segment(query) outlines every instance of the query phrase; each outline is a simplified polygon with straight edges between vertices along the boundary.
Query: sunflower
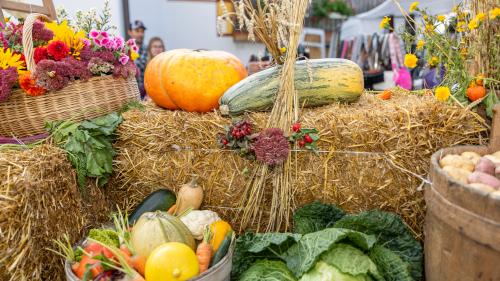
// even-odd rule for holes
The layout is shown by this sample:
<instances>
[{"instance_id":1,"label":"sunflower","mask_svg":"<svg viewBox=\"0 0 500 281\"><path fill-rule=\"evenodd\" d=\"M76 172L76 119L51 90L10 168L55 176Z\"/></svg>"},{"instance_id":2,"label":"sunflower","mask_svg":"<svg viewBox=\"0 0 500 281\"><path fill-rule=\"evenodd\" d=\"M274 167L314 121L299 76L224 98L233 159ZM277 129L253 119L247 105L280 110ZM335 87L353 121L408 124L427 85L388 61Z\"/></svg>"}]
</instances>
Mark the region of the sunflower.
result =
<instances>
[{"instance_id":1,"label":"sunflower","mask_svg":"<svg viewBox=\"0 0 500 281\"><path fill-rule=\"evenodd\" d=\"M18 73L19 74L23 74L26 72L25 67L24 61L21 59L21 55L12 53L10 49L6 49L0 48L0 69L7 69L11 67L15 67Z\"/></svg>"},{"instance_id":2,"label":"sunflower","mask_svg":"<svg viewBox=\"0 0 500 281\"><path fill-rule=\"evenodd\" d=\"M49 43L53 41L63 41L66 45L70 47L72 55L78 59L80 55L80 51L84 48L85 44L84 41L88 39L84 31L80 30L81 31L76 32L69 26L66 20L59 24L55 22L46 23L46 27L52 31L53 31L54 35L53 39Z\"/></svg>"}]
</instances>

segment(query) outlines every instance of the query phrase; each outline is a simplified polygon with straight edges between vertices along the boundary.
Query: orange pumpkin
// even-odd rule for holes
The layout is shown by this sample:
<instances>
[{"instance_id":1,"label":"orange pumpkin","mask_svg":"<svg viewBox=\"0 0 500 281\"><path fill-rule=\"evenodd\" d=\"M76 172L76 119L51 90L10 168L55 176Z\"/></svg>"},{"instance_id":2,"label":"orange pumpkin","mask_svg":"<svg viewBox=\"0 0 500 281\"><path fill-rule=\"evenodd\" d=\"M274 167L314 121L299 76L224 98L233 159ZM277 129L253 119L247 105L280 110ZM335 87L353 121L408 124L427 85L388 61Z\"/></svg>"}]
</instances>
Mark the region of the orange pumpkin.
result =
<instances>
[{"instance_id":1,"label":"orange pumpkin","mask_svg":"<svg viewBox=\"0 0 500 281\"><path fill-rule=\"evenodd\" d=\"M474 86L476 87L471 87L467 89L467 97L473 102L486 96L486 91L484 87L482 86Z\"/></svg>"},{"instance_id":2,"label":"orange pumpkin","mask_svg":"<svg viewBox=\"0 0 500 281\"><path fill-rule=\"evenodd\" d=\"M219 99L224 93L229 88L247 76L247 72L243 64L234 55L221 51L206 51L198 50L178 49L165 52L154 58L148 65L145 72L145 88L148 95L157 105L169 109L180 109L191 112L208 112L219 107Z\"/></svg>"}]
</instances>

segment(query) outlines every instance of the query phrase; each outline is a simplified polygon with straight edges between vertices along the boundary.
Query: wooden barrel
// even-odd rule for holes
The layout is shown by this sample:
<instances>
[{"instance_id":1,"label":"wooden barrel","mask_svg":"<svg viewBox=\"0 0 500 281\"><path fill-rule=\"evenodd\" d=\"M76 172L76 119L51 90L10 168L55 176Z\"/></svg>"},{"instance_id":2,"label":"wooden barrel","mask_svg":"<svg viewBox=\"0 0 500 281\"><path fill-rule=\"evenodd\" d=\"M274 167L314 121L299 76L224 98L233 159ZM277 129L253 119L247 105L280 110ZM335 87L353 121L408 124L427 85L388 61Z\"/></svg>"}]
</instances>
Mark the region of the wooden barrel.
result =
<instances>
[{"instance_id":1,"label":"wooden barrel","mask_svg":"<svg viewBox=\"0 0 500 281\"><path fill-rule=\"evenodd\" d=\"M425 268L427 281L443 281L447 280L474 281L500 281L500 191L489 193L464 185L446 175L439 165L439 160L447 154L460 154L466 151L478 152L481 156L500 150L500 108L497 106L491 137L490 146L465 146L442 149L432 156L430 177L432 184L425 189L425 197L427 208L424 231L425 235Z\"/></svg>"}]
</instances>

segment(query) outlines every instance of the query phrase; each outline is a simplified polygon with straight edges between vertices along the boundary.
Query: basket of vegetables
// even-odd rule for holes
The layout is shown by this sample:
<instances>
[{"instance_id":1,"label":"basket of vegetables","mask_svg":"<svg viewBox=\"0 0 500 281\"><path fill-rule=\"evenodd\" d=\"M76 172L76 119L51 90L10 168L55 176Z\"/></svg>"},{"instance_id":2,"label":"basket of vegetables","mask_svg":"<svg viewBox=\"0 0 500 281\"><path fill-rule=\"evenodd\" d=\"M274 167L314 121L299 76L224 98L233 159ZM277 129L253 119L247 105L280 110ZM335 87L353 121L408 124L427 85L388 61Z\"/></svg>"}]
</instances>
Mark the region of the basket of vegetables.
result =
<instances>
[{"instance_id":1,"label":"basket of vegetables","mask_svg":"<svg viewBox=\"0 0 500 281\"><path fill-rule=\"evenodd\" d=\"M107 280L136 281L140 280L157 281L182 280L205 281L223 281L230 280L235 235L228 223L220 219L216 212L208 210L197 210L201 204L196 202L203 197L195 196L201 189L194 181L182 187L178 198L170 190L162 189L152 192L128 217L120 212L113 215L113 227L98 229L91 229L86 239L75 248L71 248L68 241L58 243L66 258L65 270L68 281L94 280Z\"/></svg>"}]
</instances>

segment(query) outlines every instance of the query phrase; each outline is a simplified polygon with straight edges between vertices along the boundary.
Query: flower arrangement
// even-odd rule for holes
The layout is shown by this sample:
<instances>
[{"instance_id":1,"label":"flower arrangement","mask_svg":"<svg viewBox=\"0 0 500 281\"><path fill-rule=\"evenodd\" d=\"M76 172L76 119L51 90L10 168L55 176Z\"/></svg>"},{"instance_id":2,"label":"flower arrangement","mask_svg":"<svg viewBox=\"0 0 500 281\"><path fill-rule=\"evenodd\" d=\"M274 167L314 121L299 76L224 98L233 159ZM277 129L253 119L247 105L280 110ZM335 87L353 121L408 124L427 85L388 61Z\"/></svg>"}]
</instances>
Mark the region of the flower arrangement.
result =
<instances>
[{"instance_id":1,"label":"flower arrangement","mask_svg":"<svg viewBox=\"0 0 500 281\"><path fill-rule=\"evenodd\" d=\"M290 147L295 144L301 149L304 148L311 151L317 151L317 143L320 137L317 129L311 128L302 128L300 123L293 124L291 134L288 138L280 128L270 128L258 133L254 133L254 125L248 120L234 121L231 126L225 126L225 134L220 134L217 141L219 146L224 149L234 150L239 152L241 156L251 160L257 160L269 166L275 166L284 162L287 158L290 151Z\"/></svg>"},{"instance_id":2,"label":"flower arrangement","mask_svg":"<svg viewBox=\"0 0 500 281\"><path fill-rule=\"evenodd\" d=\"M134 40L125 41L121 36L116 36L109 33L109 5L106 4L101 16L93 22L80 14L79 23L87 28L92 27L100 27L104 29L92 29L88 31L71 25L67 18L59 22L44 22L37 20L33 25L33 40L34 54L33 58L37 68L32 73L28 71L22 43L22 33L24 22L10 19L6 24L0 24L0 102L7 100L14 88L21 88L27 95L36 96L45 94L49 91L62 89L72 81L79 80L85 81L94 76L107 75L126 78L137 75L137 68L133 62L138 56L138 48Z\"/></svg>"},{"instance_id":3,"label":"flower arrangement","mask_svg":"<svg viewBox=\"0 0 500 281\"><path fill-rule=\"evenodd\" d=\"M419 57L426 60L430 68L442 67L442 74L436 71L437 75L442 75L440 84L434 89L434 95L438 100L446 102L453 102L472 107L482 103L485 107L487 115L491 118L493 106L499 102L496 92L500 84L498 70L498 58L500 39L497 34L500 17L500 8L496 7L494 1L485 1L484 3L467 6L460 4L453 8L453 12L449 16L443 15L432 15L425 9L420 8L418 2L412 3L408 12L401 9L407 20L413 23L415 27L415 35L403 31L402 36L408 48L404 61L405 66L412 68L417 66ZM412 19L407 13L412 13L421 19L421 23ZM416 42L416 53L411 53L410 47ZM386 29L388 25L384 19L380 26Z\"/></svg>"}]
</instances>

